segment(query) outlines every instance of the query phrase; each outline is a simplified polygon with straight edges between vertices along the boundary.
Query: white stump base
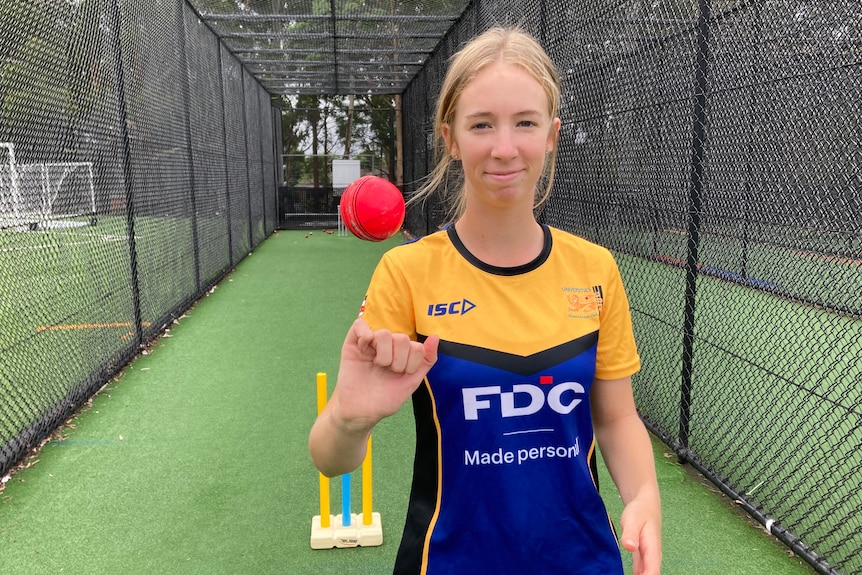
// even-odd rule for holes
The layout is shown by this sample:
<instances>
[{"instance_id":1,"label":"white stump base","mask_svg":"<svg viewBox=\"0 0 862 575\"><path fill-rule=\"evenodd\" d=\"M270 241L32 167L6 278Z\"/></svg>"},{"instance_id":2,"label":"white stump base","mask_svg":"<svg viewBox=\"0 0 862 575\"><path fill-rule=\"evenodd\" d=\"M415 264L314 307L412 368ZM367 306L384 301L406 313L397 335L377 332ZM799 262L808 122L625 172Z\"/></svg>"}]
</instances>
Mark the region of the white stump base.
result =
<instances>
[{"instance_id":1,"label":"white stump base","mask_svg":"<svg viewBox=\"0 0 862 575\"><path fill-rule=\"evenodd\" d=\"M322 527L319 515L313 517L312 522L310 543L311 549L344 548L378 546L382 544L383 539L381 519L379 513L373 512L371 525L364 525L362 514L351 514L350 526L343 526L342 514L330 516L330 527L326 528Z\"/></svg>"}]
</instances>

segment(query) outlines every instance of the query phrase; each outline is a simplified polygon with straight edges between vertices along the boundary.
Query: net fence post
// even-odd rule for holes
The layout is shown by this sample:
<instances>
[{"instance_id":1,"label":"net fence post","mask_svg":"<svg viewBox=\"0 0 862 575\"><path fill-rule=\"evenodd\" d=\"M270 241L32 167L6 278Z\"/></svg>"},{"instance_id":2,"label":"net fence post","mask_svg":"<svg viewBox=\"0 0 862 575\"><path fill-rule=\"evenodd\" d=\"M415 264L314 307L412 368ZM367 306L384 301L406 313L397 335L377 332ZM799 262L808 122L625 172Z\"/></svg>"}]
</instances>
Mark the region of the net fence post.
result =
<instances>
[{"instance_id":1,"label":"net fence post","mask_svg":"<svg viewBox=\"0 0 862 575\"><path fill-rule=\"evenodd\" d=\"M126 222L128 238L131 294L132 304L134 337L133 344L136 348L141 346L143 341L143 332L140 299L140 290L138 273L137 250L135 236L135 222L133 173L131 163L131 145L128 129L123 58L122 51L120 0L110 2L110 14L113 31L112 35L114 62L117 78L117 85L118 127L120 132L121 158L123 178L124 182Z\"/></svg>"},{"instance_id":2,"label":"net fence post","mask_svg":"<svg viewBox=\"0 0 862 575\"><path fill-rule=\"evenodd\" d=\"M270 109L263 110L264 106L261 101L263 87L259 85L256 96L258 101L258 113L257 118L258 128L257 132L258 136L258 144L260 151L260 194L262 205L261 213L264 233L264 239L266 236L267 223L266 204L266 172L265 168L266 148L264 123L264 116L266 111L266 118L268 123L270 113Z\"/></svg>"},{"instance_id":3,"label":"net fence post","mask_svg":"<svg viewBox=\"0 0 862 575\"><path fill-rule=\"evenodd\" d=\"M193 245L195 288L198 293L203 290L201 282L200 245L197 218L196 184L194 156L192 146L190 99L189 62L187 51L185 16L184 12L186 4L180 1L177 5L176 16L176 27L180 54L179 55L181 65L184 73L181 87L184 123L184 135L186 151L186 156L188 163L188 174L189 198L191 203L190 212L190 220Z\"/></svg>"},{"instance_id":4,"label":"net fence post","mask_svg":"<svg viewBox=\"0 0 862 575\"><path fill-rule=\"evenodd\" d=\"M244 112L247 105L247 93L245 87L245 78L246 72L243 67L240 75L241 93L241 99L243 103L242 123L243 127L244 138L246 177L246 197L248 208L248 230L249 252L255 247L254 243L253 230L254 221L251 196L251 171L249 155L248 131L247 114Z\"/></svg>"},{"instance_id":5,"label":"net fence post","mask_svg":"<svg viewBox=\"0 0 862 575\"><path fill-rule=\"evenodd\" d=\"M685 282L682 359L682 373L680 407L680 424L679 433L680 449L678 455L681 462L686 461L689 444L693 362L695 331L695 316L701 222L703 182L703 165L705 150L707 115L706 110L707 102L709 51L709 28L710 10L708 0L699 0L699 13L696 36L697 44L693 122L692 157L689 192L687 257L685 267L686 278Z\"/></svg>"},{"instance_id":6,"label":"net fence post","mask_svg":"<svg viewBox=\"0 0 862 575\"><path fill-rule=\"evenodd\" d=\"M218 50L218 83L220 91L220 98L222 117L221 127L223 144L222 149L223 156L222 161L224 180L224 186L225 208L227 219L227 237L229 257L229 264L232 269L236 263L234 254L233 237L233 224L232 220L233 212L231 208L231 191L230 187L228 131L227 127L228 121L227 105L225 101L225 80L223 56L223 48L227 48L220 37L217 44Z\"/></svg>"}]
</instances>

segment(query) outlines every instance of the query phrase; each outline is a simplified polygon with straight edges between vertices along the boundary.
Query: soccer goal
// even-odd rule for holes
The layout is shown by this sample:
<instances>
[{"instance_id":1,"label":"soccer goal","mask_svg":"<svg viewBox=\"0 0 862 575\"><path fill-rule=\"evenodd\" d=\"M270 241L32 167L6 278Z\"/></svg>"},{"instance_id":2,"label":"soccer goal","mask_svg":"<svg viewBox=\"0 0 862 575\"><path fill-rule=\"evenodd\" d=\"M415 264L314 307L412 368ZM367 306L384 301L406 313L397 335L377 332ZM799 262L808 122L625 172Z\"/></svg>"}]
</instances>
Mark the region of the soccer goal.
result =
<instances>
[{"instance_id":1,"label":"soccer goal","mask_svg":"<svg viewBox=\"0 0 862 575\"><path fill-rule=\"evenodd\" d=\"M67 162L20 164L16 161L14 144L0 142L0 229L30 230L75 227L95 224L96 205L92 162Z\"/></svg>"}]
</instances>

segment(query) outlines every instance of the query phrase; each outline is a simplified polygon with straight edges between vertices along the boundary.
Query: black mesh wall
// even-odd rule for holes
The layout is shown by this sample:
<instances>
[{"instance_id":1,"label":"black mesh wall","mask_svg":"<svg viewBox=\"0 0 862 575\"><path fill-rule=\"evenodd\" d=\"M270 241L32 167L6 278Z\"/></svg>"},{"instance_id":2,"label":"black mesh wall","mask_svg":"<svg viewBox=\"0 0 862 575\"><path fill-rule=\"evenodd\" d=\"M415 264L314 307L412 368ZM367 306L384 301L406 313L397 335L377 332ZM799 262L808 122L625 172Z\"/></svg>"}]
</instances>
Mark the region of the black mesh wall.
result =
<instances>
[{"instance_id":1,"label":"black mesh wall","mask_svg":"<svg viewBox=\"0 0 862 575\"><path fill-rule=\"evenodd\" d=\"M276 228L277 218L277 198L276 194L263 193L263 190L276 190L280 179L275 179L280 171L281 155L276 156L272 142L275 141L276 132L273 125L273 114L276 110L271 97L261 86L256 90L259 101L259 114L257 119L260 127L258 139L260 146L261 168L262 182L260 187L261 191L260 195L262 207L262 221L263 229L261 235L261 240L270 234Z\"/></svg>"},{"instance_id":2,"label":"black mesh wall","mask_svg":"<svg viewBox=\"0 0 862 575\"><path fill-rule=\"evenodd\" d=\"M252 222L250 206L250 186L254 186L250 177L250 163L248 157L249 144L246 133L246 121L244 109L245 93L243 81L243 70L239 62L223 45L220 49L221 59L222 92L224 100L224 122L226 137L225 163L227 175L232 253L232 261L238 261L250 252L252 245Z\"/></svg>"},{"instance_id":3,"label":"black mesh wall","mask_svg":"<svg viewBox=\"0 0 862 575\"><path fill-rule=\"evenodd\" d=\"M250 231L250 241L255 245L263 235L263 221L264 209L262 196L252 190L257 190L264 180L262 168L261 147L255 136L260 132L260 104L256 90L257 83L252 74L243 70L243 92L245 96L243 107L247 143L246 158L248 166L250 219L252 223Z\"/></svg>"},{"instance_id":4,"label":"black mesh wall","mask_svg":"<svg viewBox=\"0 0 862 575\"><path fill-rule=\"evenodd\" d=\"M820 573L856 573L862 570L862 232L862 181L859 170L862 87L862 7L851 1L578 2L534 0L529 2L475 1L404 94L405 138L405 180L416 186L433 164L431 133L435 101L447 60L463 41L493 24L519 24L543 41L563 77L562 127L555 188L541 219L613 249L627 285L643 367L633 383L644 422L687 462L694 465ZM407 223L416 234L432 231L442 222L442 211L426 208L411 212Z\"/></svg>"},{"instance_id":5,"label":"black mesh wall","mask_svg":"<svg viewBox=\"0 0 862 575\"><path fill-rule=\"evenodd\" d=\"M274 229L276 160L282 154L273 126L274 109L267 91L240 67L218 38L184 2L87 0L80 2L4 2L0 10L0 227L0 472L4 473L46 437L134 356Z\"/></svg>"},{"instance_id":6,"label":"black mesh wall","mask_svg":"<svg viewBox=\"0 0 862 575\"><path fill-rule=\"evenodd\" d=\"M121 19L128 32L123 36L119 49L122 55L125 79L126 114L132 171L134 230L141 317L146 332L157 330L171 310L183 306L196 292L197 265L193 242L194 225L192 199L193 170L189 143L188 102L184 88L187 84L181 49L180 29L182 25L176 2L141 3L121 4Z\"/></svg>"},{"instance_id":7,"label":"black mesh wall","mask_svg":"<svg viewBox=\"0 0 862 575\"><path fill-rule=\"evenodd\" d=\"M226 135L224 119L224 96L221 89L220 74L220 52L218 39L204 26L200 23L193 12L186 10L184 14L185 40L183 53L188 73L188 88L183 95L188 104L190 150L193 168L193 204L197 210L194 219L196 233L209 239L205 242L195 242L198 247L198 282L209 283L229 269L232 263L230 244L230 214L228 208L226 161L214 162L214 158L225 158Z\"/></svg>"}]
</instances>

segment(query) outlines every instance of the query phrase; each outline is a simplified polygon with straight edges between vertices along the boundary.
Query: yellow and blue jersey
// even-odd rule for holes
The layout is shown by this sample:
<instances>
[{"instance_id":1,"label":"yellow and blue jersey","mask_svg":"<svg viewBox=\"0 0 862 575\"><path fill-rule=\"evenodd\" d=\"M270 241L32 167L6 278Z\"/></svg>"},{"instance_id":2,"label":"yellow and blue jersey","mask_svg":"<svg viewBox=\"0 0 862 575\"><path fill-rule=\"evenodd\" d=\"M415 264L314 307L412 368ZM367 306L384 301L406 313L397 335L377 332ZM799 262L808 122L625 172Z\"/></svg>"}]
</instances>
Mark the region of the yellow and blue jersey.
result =
<instances>
[{"instance_id":1,"label":"yellow and blue jersey","mask_svg":"<svg viewBox=\"0 0 862 575\"><path fill-rule=\"evenodd\" d=\"M505 268L490 266L471 256L452 227L388 251L375 269L361 312L372 329L384 328L422 340L432 334L440 335L439 359L413 397L417 445L408 515L394 573L430 575L475 573L516 574L622 574L619 546L596 484L594 435L588 396L595 379L616 379L632 375L640 366L632 330L630 312L618 268L609 250L554 228L545 227L545 246L539 257L524 266Z\"/></svg>"}]
</instances>

